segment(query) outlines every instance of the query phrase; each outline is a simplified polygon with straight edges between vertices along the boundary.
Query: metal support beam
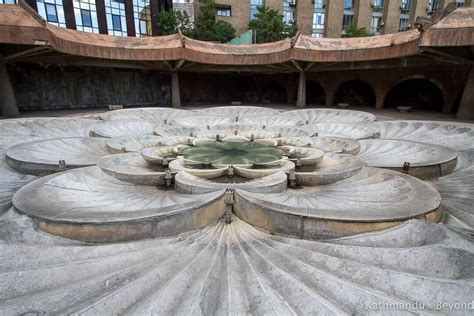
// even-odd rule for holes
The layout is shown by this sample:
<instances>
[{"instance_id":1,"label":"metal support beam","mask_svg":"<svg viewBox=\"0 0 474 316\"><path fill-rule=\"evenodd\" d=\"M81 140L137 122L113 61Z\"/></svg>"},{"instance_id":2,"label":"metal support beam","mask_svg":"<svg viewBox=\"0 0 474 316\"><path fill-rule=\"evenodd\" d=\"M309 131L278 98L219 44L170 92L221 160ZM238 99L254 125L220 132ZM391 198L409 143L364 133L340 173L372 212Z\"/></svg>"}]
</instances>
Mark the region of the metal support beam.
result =
<instances>
[{"instance_id":1,"label":"metal support beam","mask_svg":"<svg viewBox=\"0 0 474 316\"><path fill-rule=\"evenodd\" d=\"M20 115L17 105L16 100L14 93L6 67L1 55L0 56L0 101L1 99L0 108L0 115L4 117L12 117Z\"/></svg>"},{"instance_id":2,"label":"metal support beam","mask_svg":"<svg viewBox=\"0 0 474 316\"><path fill-rule=\"evenodd\" d=\"M172 103L172 107L176 108L180 108L181 106L180 90L178 72L172 72L171 75L171 91Z\"/></svg>"},{"instance_id":3,"label":"metal support beam","mask_svg":"<svg viewBox=\"0 0 474 316\"><path fill-rule=\"evenodd\" d=\"M298 92L297 93L297 108L305 108L306 106L306 73L302 71L302 72L299 73Z\"/></svg>"}]
</instances>

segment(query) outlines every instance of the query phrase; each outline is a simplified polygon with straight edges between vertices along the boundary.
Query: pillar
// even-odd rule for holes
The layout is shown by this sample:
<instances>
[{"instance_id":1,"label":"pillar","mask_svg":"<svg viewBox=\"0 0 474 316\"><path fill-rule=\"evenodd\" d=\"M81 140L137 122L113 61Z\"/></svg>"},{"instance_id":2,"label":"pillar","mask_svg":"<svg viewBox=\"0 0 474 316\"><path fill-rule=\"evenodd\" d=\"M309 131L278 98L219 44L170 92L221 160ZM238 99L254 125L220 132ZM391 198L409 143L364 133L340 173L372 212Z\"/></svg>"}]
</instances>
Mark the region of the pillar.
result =
<instances>
[{"instance_id":1,"label":"pillar","mask_svg":"<svg viewBox=\"0 0 474 316\"><path fill-rule=\"evenodd\" d=\"M2 60L2 56L0 54L0 115L4 117L11 117L20 115L17 105L14 93L6 67Z\"/></svg>"},{"instance_id":2,"label":"pillar","mask_svg":"<svg viewBox=\"0 0 474 316\"><path fill-rule=\"evenodd\" d=\"M136 31L140 31L139 30L135 30L135 24L133 6L133 0L125 0L124 4L125 6L126 23L127 29L127 36L134 37L136 36Z\"/></svg>"},{"instance_id":3,"label":"pillar","mask_svg":"<svg viewBox=\"0 0 474 316\"><path fill-rule=\"evenodd\" d=\"M457 119L470 120L474 119L474 67L471 67L460 102L458 111L456 115Z\"/></svg>"},{"instance_id":4,"label":"pillar","mask_svg":"<svg viewBox=\"0 0 474 316\"><path fill-rule=\"evenodd\" d=\"M74 9L73 0L63 0L63 6L65 17L66 26L69 30L70 29L76 30L76 25Z\"/></svg>"},{"instance_id":5,"label":"pillar","mask_svg":"<svg viewBox=\"0 0 474 316\"><path fill-rule=\"evenodd\" d=\"M178 72L172 72L171 75L171 91L172 103L172 107L176 108L180 108L181 107L181 103L180 90Z\"/></svg>"},{"instance_id":6,"label":"pillar","mask_svg":"<svg viewBox=\"0 0 474 316\"><path fill-rule=\"evenodd\" d=\"M96 7L98 23L99 33L102 34L108 34L108 30L106 14L105 4L104 0L98 0L100 1L96 1Z\"/></svg>"},{"instance_id":7,"label":"pillar","mask_svg":"<svg viewBox=\"0 0 474 316\"><path fill-rule=\"evenodd\" d=\"M302 72L299 73L298 92L297 93L297 108L305 108L306 104L306 73L302 71Z\"/></svg>"}]
</instances>

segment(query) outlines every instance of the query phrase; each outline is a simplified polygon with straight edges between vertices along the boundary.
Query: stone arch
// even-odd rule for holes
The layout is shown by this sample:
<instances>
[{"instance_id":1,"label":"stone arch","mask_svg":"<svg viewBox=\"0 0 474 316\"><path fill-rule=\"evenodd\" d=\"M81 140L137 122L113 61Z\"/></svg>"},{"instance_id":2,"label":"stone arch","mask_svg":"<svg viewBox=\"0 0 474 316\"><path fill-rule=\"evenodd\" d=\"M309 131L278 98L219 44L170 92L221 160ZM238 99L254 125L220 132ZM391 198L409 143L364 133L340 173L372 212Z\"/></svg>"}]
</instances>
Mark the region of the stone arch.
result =
<instances>
[{"instance_id":1,"label":"stone arch","mask_svg":"<svg viewBox=\"0 0 474 316\"><path fill-rule=\"evenodd\" d=\"M376 102L376 94L375 90L372 85L365 81L357 79L348 80L341 83L335 91L334 98L334 103L348 103L354 106L375 106Z\"/></svg>"},{"instance_id":2,"label":"stone arch","mask_svg":"<svg viewBox=\"0 0 474 316\"><path fill-rule=\"evenodd\" d=\"M383 108L392 108L400 105L413 106L414 109L418 109L442 111L445 107L447 101L446 96L441 86L434 81L422 76L415 76L413 77L405 78L399 81L390 88L385 94L383 104Z\"/></svg>"}]
</instances>

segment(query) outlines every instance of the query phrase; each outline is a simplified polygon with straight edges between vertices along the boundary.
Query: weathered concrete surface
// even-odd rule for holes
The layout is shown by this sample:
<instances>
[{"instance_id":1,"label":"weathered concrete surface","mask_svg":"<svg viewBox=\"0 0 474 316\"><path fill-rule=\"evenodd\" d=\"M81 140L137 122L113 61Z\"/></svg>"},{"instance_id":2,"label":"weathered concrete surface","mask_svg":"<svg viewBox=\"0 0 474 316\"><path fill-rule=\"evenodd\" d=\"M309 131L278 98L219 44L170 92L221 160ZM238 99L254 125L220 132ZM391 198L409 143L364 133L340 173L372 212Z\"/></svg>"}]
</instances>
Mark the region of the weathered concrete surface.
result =
<instances>
[{"instance_id":1,"label":"weathered concrete surface","mask_svg":"<svg viewBox=\"0 0 474 316\"><path fill-rule=\"evenodd\" d=\"M132 136L149 135L153 134L156 124L150 121L140 120L119 120L117 121L107 122L94 126L90 131L90 136L108 138L117 137Z\"/></svg>"},{"instance_id":2,"label":"weathered concrete surface","mask_svg":"<svg viewBox=\"0 0 474 316\"><path fill-rule=\"evenodd\" d=\"M166 183L165 174L165 168L155 167L151 165L144 159L140 153L125 153L123 154L107 155L98 160L97 165L106 173L117 179L130 183L141 185L163 185Z\"/></svg>"},{"instance_id":3,"label":"weathered concrete surface","mask_svg":"<svg viewBox=\"0 0 474 316\"><path fill-rule=\"evenodd\" d=\"M22 173L42 176L60 171L87 166L95 165L100 158L109 154L106 144L106 139L85 137L83 138L64 138L48 140L43 140L18 144L7 149L6 154L6 161L12 168ZM61 161L65 161L65 165L61 165Z\"/></svg>"},{"instance_id":4,"label":"weathered concrete surface","mask_svg":"<svg viewBox=\"0 0 474 316\"><path fill-rule=\"evenodd\" d=\"M139 136L124 136L116 137L112 138L107 141L107 147L110 153L136 152L141 152L141 150L147 147L153 147L161 145L164 139L158 136L150 135L143 135Z\"/></svg>"},{"instance_id":5,"label":"weathered concrete surface","mask_svg":"<svg viewBox=\"0 0 474 316\"><path fill-rule=\"evenodd\" d=\"M330 184L339 181L349 178L359 172L364 166L363 162L359 159L351 155L327 153L322 160L313 166L308 166L305 171L305 167L295 169L296 184L302 186L314 186Z\"/></svg>"},{"instance_id":6,"label":"weathered concrete surface","mask_svg":"<svg viewBox=\"0 0 474 316\"><path fill-rule=\"evenodd\" d=\"M437 222L440 218L441 214L439 210L441 199L437 191L425 183L415 178L396 172L373 168L366 168L355 176L329 185L310 187L304 187L298 190L287 190L281 193L266 194L237 191L237 205L235 211L236 215L247 222L271 232L309 238L333 237L348 235L352 233L381 229L395 225L388 223L414 218L427 216L426 220Z\"/></svg>"},{"instance_id":7,"label":"weathered concrete surface","mask_svg":"<svg viewBox=\"0 0 474 316\"><path fill-rule=\"evenodd\" d=\"M190 174L190 173L184 171L178 173L175 178L175 189L179 192L193 194L200 194L214 191L217 189L241 189L252 192L267 193L281 192L287 188L287 175L283 172L276 172L264 177L261 177L253 179L235 179L243 182L233 181L233 179L225 179L228 175L221 176L224 178L219 182L214 179L208 179Z\"/></svg>"},{"instance_id":8,"label":"weathered concrete surface","mask_svg":"<svg viewBox=\"0 0 474 316\"><path fill-rule=\"evenodd\" d=\"M456 166L457 161L457 153L450 148L436 145L403 140L383 139L373 139L369 140L360 140L360 151L357 156L368 166L373 167L387 168L398 171L403 171L408 174L415 176L421 179L428 179L437 178L448 174L452 172ZM408 168L404 168L405 163L411 164Z\"/></svg>"},{"instance_id":9,"label":"weathered concrete surface","mask_svg":"<svg viewBox=\"0 0 474 316\"><path fill-rule=\"evenodd\" d=\"M472 240L444 226L412 220L399 227L382 232L367 234L324 242L308 241L268 235L237 219L229 225L219 223L201 230L173 237L139 242L97 246L0 243L0 258L2 263L1 304L0 311L5 315L17 315L25 312L107 314L216 314L352 314L370 312L365 302L380 304L414 303L435 306L437 302L471 302L473 286L470 267L473 263ZM419 313L417 309L410 307L405 312Z\"/></svg>"},{"instance_id":10,"label":"weathered concrete surface","mask_svg":"<svg viewBox=\"0 0 474 316\"><path fill-rule=\"evenodd\" d=\"M395 139L421 142L449 147L455 150L465 150L474 148L474 125L455 122L411 121L387 121L375 123L380 126L381 133L379 138L383 139Z\"/></svg>"},{"instance_id":11,"label":"weathered concrete surface","mask_svg":"<svg viewBox=\"0 0 474 316\"><path fill-rule=\"evenodd\" d=\"M317 124L306 125L318 134L318 136L331 137L335 137L358 140L370 138L379 138L379 130L377 126L373 124L339 123L315 123Z\"/></svg>"},{"instance_id":12,"label":"weathered concrete surface","mask_svg":"<svg viewBox=\"0 0 474 316\"><path fill-rule=\"evenodd\" d=\"M69 238L95 242L107 242L168 235L173 235L179 232L203 227L221 217L224 212L224 206L222 200L223 191L216 191L211 193L199 195L187 195L148 186L137 186L114 179L103 172L97 167L89 167L74 170L42 178L33 182L19 190L14 196L13 203L16 209L33 217L40 228L53 234Z\"/></svg>"},{"instance_id":13,"label":"weathered concrete surface","mask_svg":"<svg viewBox=\"0 0 474 316\"><path fill-rule=\"evenodd\" d=\"M186 117L190 115L190 111L168 108L153 107L151 108L134 108L115 111L108 112L100 115L100 118L107 121L126 120L144 120L151 121L157 124L166 124L165 120L168 122L174 118Z\"/></svg>"},{"instance_id":14,"label":"weathered concrete surface","mask_svg":"<svg viewBox=\"0 0 474 316\"><path fill-rule=\"evenodd\" d=\"M97 167L77 169L41 179L27 185L14 196L20 210L27 206L49 217L19 215L10 205L11 196L27 177L0 171L0 282L0 313L7 315L28 312L44 313L133 314L245 314L308 314L312 313L351 314L374 312L365 307L364 302L389 303L421 303L435 306L436 302L461 303L471 302L474 286L471 267L474 263L473 243L469 234L474 224L472 217L472 149L474 145L470 124L426 122L406 122L406 127L400 127L400 122L385 122L381 132L385 137L405 139L426 137L426 142L462 149L456 172L433 182L434 188L410 176L384 170L372 173L363 170L355 176L331 185L290 190L284 188L287 179L279 173L269 177L274 180L238 190L233 207L237 214L243 204L241 196L248 195L247 204L260 199L254 213L248 213L249 218L261 216L259 208L285 210L285 216L295 216L295 220L272 220L263 215L257 224L266 230L310 238L349 234L392 227L386 230L324 241L302 240L267 234L234 217L231 224L213 223L225 210L222 192L205 180L185 181L187 190L210 190L205 194L184 194L148 186L136 186L107 176ZM61 137L85 137L97 120L45 118L0 121L0 153L10 146L27 141ZM329 152L358 151L359 141L336 138L299 136L289 137L285 134L297 135L299 128L288 126L286 120L267 119L274 144L315 147ZM188 132L191 124L186 127L173 124L174 133L158 139L153 136L107 139L118 151L135 151L124 155L138 155L143 146L159 141L161 145L175 146L199 139L176 131ZM162 125L167 114L154 108L145 114L142 110L117 112L120 119L141 119L145 116ZM40 229L62 236L97 242L153 237L169 235L173 237L105 245L86 245L46 233ZM312 210L327 211L335 220L322 219L320 215L306 221ZM447 225L428 223L440 220L439 202L446 213ZM76 223L90 216L98 219L81 225ZM251 124L260 133L262 126L255 118ZM404 312L420 313L410 305ZM412 216L425 220L404 220ZM241 117L242 123L253 113ZM177 235L185 230L201 229ZM370 217L377 222L363 222ZM331 120L335 117L328 114L325 119ZM114 119L114 111L106 114Z\"/></svg>"},{"instance_id":15,"label":"weathered concrete surface","mask_svg":"<svg viewBox=\"0 0 474 316\"><path fill-rule=\"evenodd\" d=\"M351 110L322 109L321 109L307 109L303 110L288 111L283 113L280 115L299 119L303 124L312 124L321 122L340 123L355 123L370 122L375 121L376 117L372 114L364 112Z\"/></svg>"},{"instance_id":16,"label":"weathered concrete surface","mask_svg":"<svg viewBox=\"0 0 474 316\"><path fill-rule=\"evenodd\" d=\"M35 177L26 175L19 174L15 172L11 172L0 167L0 214L8 210L12 205L12 198L15 192L26 184L36 179Z\"/></svg>"},{"instance_id":17,"label":"weathered concrete surface","mask_svg":"<svg viewBox=\"0 0 474 316\"><path fill-rule=\"evenodd\" d=\"M470 166L447 176L442 177L433 182L434 187L439 191L442 198L442 207L448 211L447 220L447 224L454 226L474 230L474 166L471 164Z\"/></svg>"}]
</instances>

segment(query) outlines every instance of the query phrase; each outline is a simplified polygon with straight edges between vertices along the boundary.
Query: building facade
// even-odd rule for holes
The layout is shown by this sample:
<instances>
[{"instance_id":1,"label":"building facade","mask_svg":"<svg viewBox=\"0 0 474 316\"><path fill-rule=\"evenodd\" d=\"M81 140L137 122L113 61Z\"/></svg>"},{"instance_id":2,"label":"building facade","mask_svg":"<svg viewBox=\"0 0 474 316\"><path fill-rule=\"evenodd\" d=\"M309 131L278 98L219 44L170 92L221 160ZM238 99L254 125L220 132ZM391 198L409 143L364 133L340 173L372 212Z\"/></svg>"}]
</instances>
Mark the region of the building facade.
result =
<instances>
[{"instance_id":1,"label":"building facade","mask_svg":"<svg viewBox=\"0 0 474 316\"><path fill-rule=\"evenodd\" d=\"M428 16L454 2L460 7L465 6L472 6L472 0L243 0L239 1L229 0L215 0L218 7L218 18L233 23L238 35L248 30L249 20L253 18L257 7L263 5L279 11L286 22L295 23L301 34L317 37L341 37L352 24L358 28L366 28L367 31L376 35L381 34L388 34L407 30L412 26L417 16Z\"/></svg>"},{"instance_id":2,"label":"building facade","mask_svg":"<svg viewBox=\"0 0 474 316\"><path fill-rule=\"evenodd\" d=\"M217 19L228 21L235 27L238 35L247 31L249 21L254 18L259 6L267 6L280 12L285 22L296 24L301 34L316 37L341 37L350 26L365 28L369 32L375 34L388 34L409 29L413 24L417 16L429 16L452 2L460 6L472 6L473 0L238 0L215 0L217 7L216 15ZM26 2L48 22L55 25L86 32L119 36L150 36L159 34L158 15L160 11L172 8L187 12L192 21L199 12L199 0L26 0ZM13 4L19 0L0 0L0 3Z\"/></svg>"}]
</instances>

